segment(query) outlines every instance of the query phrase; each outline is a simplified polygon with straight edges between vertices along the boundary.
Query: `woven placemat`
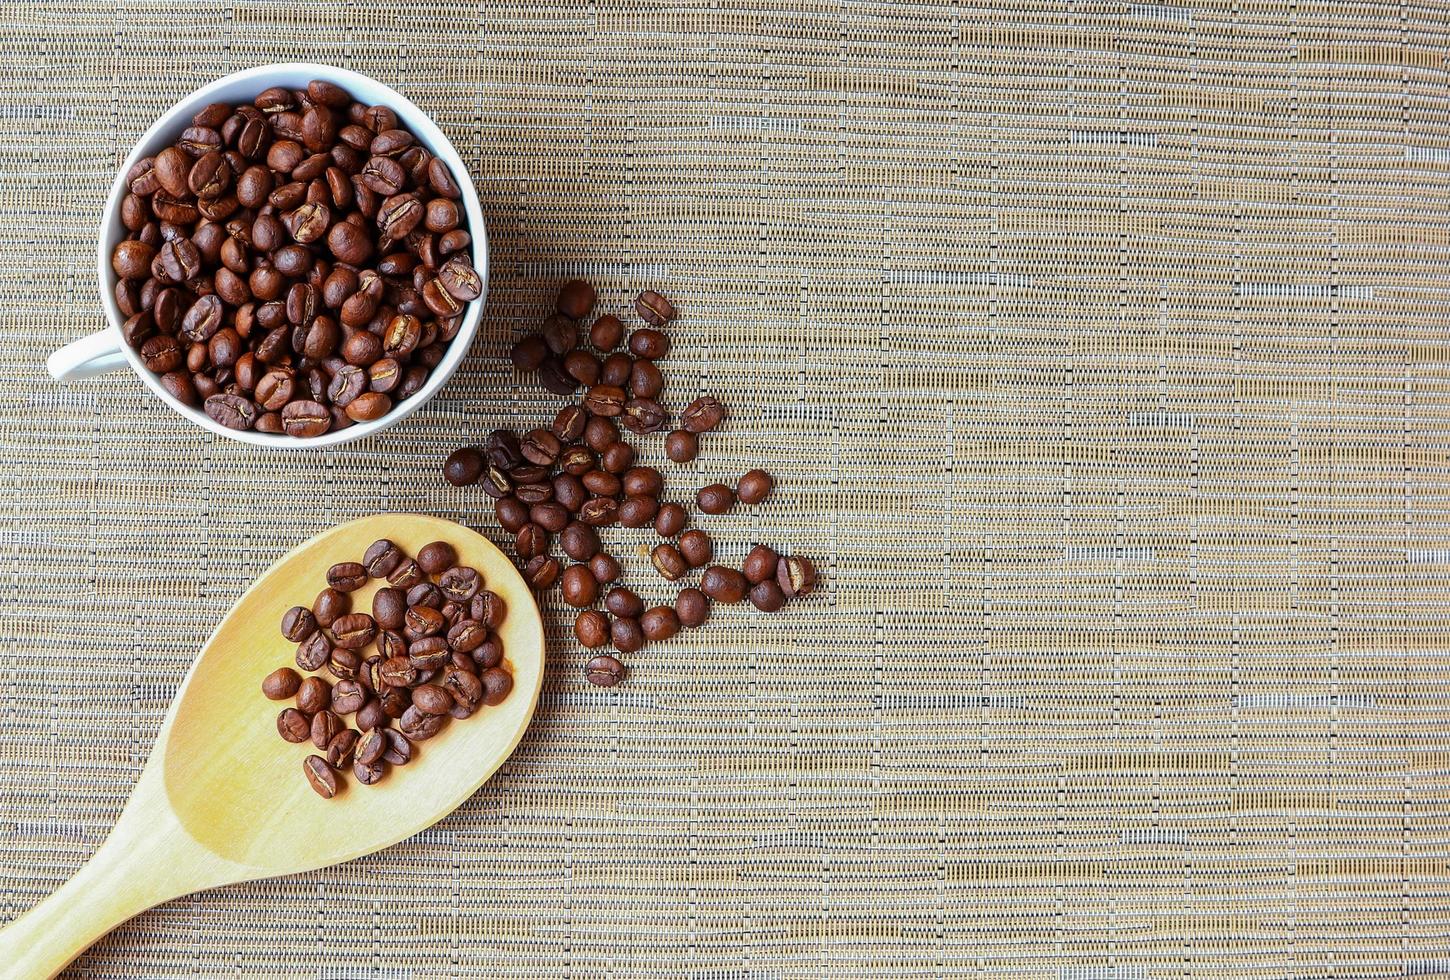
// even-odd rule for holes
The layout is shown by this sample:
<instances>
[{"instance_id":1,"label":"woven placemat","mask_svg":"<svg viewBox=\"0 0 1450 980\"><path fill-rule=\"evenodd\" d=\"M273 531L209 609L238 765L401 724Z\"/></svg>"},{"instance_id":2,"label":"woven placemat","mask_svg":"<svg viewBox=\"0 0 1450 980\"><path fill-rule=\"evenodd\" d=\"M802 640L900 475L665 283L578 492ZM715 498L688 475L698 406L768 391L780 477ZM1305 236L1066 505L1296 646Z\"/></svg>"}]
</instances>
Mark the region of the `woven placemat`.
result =
<instances>
[{"instance_id":1,"label":"woven placemat","mask_svg":"<svg viewBox=\"0 0 1450 980\"><path fill-rule=\"evenodd\" d=\"M1450 109L1446 3L1252 2L776 3L26 0L0 10L0 632L0 922L55 889L99 844L124 801L176 686L203 638L251 578L296 542L340 520L389 508L447 515L497 535L481 494L442 485L438 462L462 440L551 414L558 402L527 387L502 356L570 275L592 278L610 308L653 286L677 300L672 404L712 391L734 411L699 463L666 472L679 494L761 465L780 486L768 505L709 523L729 559L760 539L819 556L829 588L777 617L723 609L708 628L635 656L631 682L608 692L586 686L565 608L549 599L550 670L535 727L504 770L457 814L405 845L340 868L184 898L135 919L75 964L72 977L691 977L700 980L958 976L1106 980L1206 977L1383 978L1450 974L1446 923L1450 778L1450 623L1443 593L1450 562ZM487 317L471 357L443 395L397 430L340 451L270 454L214 439L180 421L123 374L59 388L43 376L45 353L102 325L92 268L97 210L130 142L171 102L219 73L272 60L332 61L394 84L435 116L475 171L495 250ZM637 561L631 577L651 599L665 592Z\"/></svg>"}]
</instances>

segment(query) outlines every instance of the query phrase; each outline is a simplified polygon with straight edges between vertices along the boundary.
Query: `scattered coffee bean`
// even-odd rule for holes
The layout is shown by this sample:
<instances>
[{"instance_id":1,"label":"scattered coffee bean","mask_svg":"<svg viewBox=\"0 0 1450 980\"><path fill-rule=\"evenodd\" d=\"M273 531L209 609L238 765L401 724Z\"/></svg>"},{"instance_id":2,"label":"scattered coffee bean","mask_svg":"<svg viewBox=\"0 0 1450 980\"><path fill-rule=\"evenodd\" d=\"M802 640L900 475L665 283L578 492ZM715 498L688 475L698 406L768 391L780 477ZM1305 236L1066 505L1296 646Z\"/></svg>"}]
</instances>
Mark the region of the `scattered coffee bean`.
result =
<instances>
[{"instance_id":1,"label":"scattered coffee bean","mask_svg":"<svg viewBox=\"0 0 1450 980\"><path fill-rule=\"evenodd\" d=\"M331 701L331 686L326 680L320 677L312 676L304 679L298 689L296 703L298 710L307 715L312 716L328 707Z\"/></svg>"},{"instance_id":2,"label":"scattered coffee bean","mask_svg":"<svg viewBox=\"0 0 1450 980\"><path fill-rule=\"evenodd\" d=\"M430 575L437 575L456 565L457 555L454 547L446 542L437 541L423 546L419 551L416 559L423 572Z\"/></svg>"},{"instance_id":3,"label":"scattered coffee bean","mask_svg":"<svg viewBox=\"0 0 1450 980\"><path fill-rule=\"evenodd\" d=\"M772 549L764 545L755 545L747 555L742 566L742 571L748 581L753 585L775 577L779 558L778 554Z\"/></svg>"},{"instance_id":4,"label":"scattered coffee bean","mask_svg":"<svg viewBox=\"0 0 1450 980\"><path fill-rule=\"evenodd\" d=\"M310 722L305 714L295 708L290 707L282 710L277 719L277 729L280 735L285 741L296 744L304 743L310 736Z\"/></svg>"},{"instance_id":5,"label":"scattered coffee bean","mask_svg":"<svg viewBox=\"0 0 1450 980\"><path fill-rule=\"evenodd\" d=\"M764 501L774 488L773 478L764 470L752 469L743 475L737 483L736 495L741 502L750 505L755 505Z\"/></svg>"},{"instance_id":6,"label":"scattered coffee bean","mask_svg":"<svg viewBox=\"0 0 1450 980\"><path fill-rule=\"evenodd\" d=\"M561 594L565 602L577 608L588 607L598 600L599 584L586 564L576 564L565 569L560 580Z\"/></svg>"},{"instance_id":7,"label":"scattered coffee bean","mask_svg":"<svg viewBox=\"0 0 1450 980\"><path fill-rule=\"evenodd\" d=\"M605 315L596 320L590 330L590 344L601 352L611 351L618 346L623 337L624 329L623 322L613 315Z\"/></svg>"},{"instance_id":8,"label":"scattered coffee bean","mask_svg":"<svg viewBox=\"0 0 1450 980\"><path fill-rule=\"evenodd\" d=\"M313 744L320 750L325 750L330 742L345 727L340 718L332 710L325 709L316 713L312 718L310 736Z\"/></svg>"},{"instance_id":9,"label":"scattered coffee bean","mask_svg":"<svg viewBox=\"0 0 1450 980\"><path fill-rule=\"evenodd\" d=\"M382 539L371 544L365 553L363 563L370 577L377 578L384 578L403 562L405 557L399 548L390 540Z\"/></svg>"},{"instance_id":10,"label":"scattered coffee bean","mask_svg":"<svg viewBox=\"0 0 1450 980\"><path fill-rule=\"evenodd\" d=\"M332 701L330 710L339 715L353 714L361 709L367 702L368 697L367 692L362 683L355 679L342 679L332 689Z\"/></svg>"},{"instance_id":11,"label":"scattered coffee bean","mask_svg":"<svg viewBox=\"0 0 1450 980\"><path fill-rule=\"evenodd\" d=\"M750 589L749 598L752 604L758 609L764 612L776 612L784 606L787 597L774 579L767 579L756 584Z\"/></svg>"},{"instance_id":12,"label":"scattered coffee bean","mask_svg":"<svg viewBox=\"0 0 1450 980\"><path fill-rule=\"evenodd\" d=\"M602 585L616 581L622 572L618 561L612 556L601 551L587 562L596 579Z\"/></svg>"},{"instance_id":13,"label":"scattered coffee bean","mask_svg":"<svg viewBox=\"0 0 1450 980\"><path fill-rule=\"evenodd\" d=\"M344 562L333 565L328 571L326 576L329 587L340 592L351 592L361 588L367 582L368 576L366 570L362 564L357 562Z\"/></svg>"},{"instance_id":14,"label":"scattered coffee bean","mask_svg":"<svg viewBox=\"0 0 1450 980\"><path fill-rule=\"evenodd\" d=\"M801 556L780 557L777 569L777 582L785 596L789 598L806 595L815 588L817 576L815 567L809 559Z\"/></svg>"},{"instance_id":15,"label":"scattered coffee bean","mask_svg":"<svg viewBox=\"0 0 1450 980\"><path fill-rule=\"evenodd\" d=\"M669 639L679 632L681 624L675 609L671 606L661 605L646 610L639 619L641 631L649 642L660 642Z\"/></svg>"},{"instance_id":16,"label":"scattered coffee bean","mask_svg":"<svg viewBox=\"0 0 1450 980\"><path fill-rule=\"evenodd\" d=\"M689 570L689 566L675 545L663 543L654 548L651 553L651 560L654 566L661 576L670 581L675 581L684 576Z\"/></svg>"},{"instance_id":17,"label":"scattered coffee bean","mask_svg":"<svg viewBox=\"0 0 1450 980\"><path fill-rule=\"evenodd\" d=\"M723 484L718 483L705 486L698 491L696 497L697 505L701 511L707 514L716 515L728 512L735 504L735 495L731 488Z\"/></svg>"},{"instance_id":18,"label":"scattered coffee bean","mask_svg":"<svg viewBox=\"0 0 1450 980\"><path fill-rule=\"evenodd\" d=\"M660 506L655 516L654 524L657 534L663 537L674 537L684 530L688 522L688 514L684 507L675 503L668 503Z\"/></svg>"},{"instance_id":19,"label":"scattered coffee bean","mask_svg":"<svg viewBox=\"0 0 1450 980\"><path fill-rule=\"evenodd\" d=\"M682 428L693 435L713 430L727 417L725 407L712 396L702 396L690 404L681 414Z\"/></svg>"},{"instance_id":20,"label":"scattered coffee bean","mask_svg":"<svg viewBox=\"0 0 1450 980\"><path fill-rule=\"evenodd\" d=\"M312 605L312 612L318 625L325 628L331 628L337 619L347 614L350 609L351 601L347 594L330 587L319 593Z\"/></svg>"},{"instance_id":21,"label":"scattered coffee bean","mask_svg":"<svg viewBox=\"0 0 1450 980\"><path fill-rule=\"evenodd\" d=\"M292 697L297 693L302 681L301 676L294 670L288 667L281 667L265 677L262 683L262 689L264 696L270 700L285 700Z\"/></svg>"},{"instance_id":22,"label":"scattered coffee bean","mask_svg":"<svg viewBox=\"0 0 1450 980\"><path fill-rule=\"evenodd\" d=\"M699 627L708 619L710 608L709 599L696 588L687 588L680 591L677 596L675 606L677 614L682 625L691 628Z\"/></svg>"},{"instance_id":23,"label":"scattered coffee bean","mask_svg":"<svg viewBox=\"0 0 1450 980\"><path fill-rule=\"evenodd\" d=\"M639 294L635 302L636 312L648 323L656 327L664 326L676 318L677 313L675 307L664 296L652 290L647 290Z\"/></svg>"},{"instance_id":24,"label":"scattered coffee bean","mask_svg":"<svg viewBox=\"0 0 1450 980\"><path fill-rule=\"evenodd\" d=\"M484 671L480 678L484 688L483 703L490 706L495 706L503 702L511 691L513 686L513 678L509 672L498 667L494 667Z\"/></svg>"},{"instance_id":25,"label":"scattered coffee bean","mask_svg":"<svg viewBox=\"0 0 1450 980\"><path fill-rule=\"evenodd\" d=\"M540 555L530 560L525 567L524 574L525 579L534 590L544 591L552 587L559 579L561 572L561 567L557 559L544 555Z\"/></svg>"},{"instance_id":26,"label":"scattered coffee bean","mask_svg":"<svg viewBox=\"0 0 1450 980\"><path fill-rule=\"evenodd\" d=\"M598 648L609 641L609 619L604 613L597 610L586 610L579 613L575 621L574 628L576 637L582 645L588 648Z\"/></svg>"},{"instance_id":27,"label":"scattered coffee bean","mask_svg":"<svg viewBox=\"0 0 1450 980\"><path fill-rule=\"evenodd\" d=\"M586 665L585 672L586 679L593 685L601 687L612 687L620 683L626 672L623 664L613 656L601 655L590 659ZM603 645L599 643L592 646Z\"/></svg>"},{"instance_id":28,"label":"scattered coffee bean","mask_svg":"<svg viewBox=\"0 0 1450 980\"><path fill-rule=\"evenodd\" d=\"M628 528L641 528L650 525L655 518L658 508L658 502L655 497L639 496L629 496L618 507L618 520L621 525Z\"/></svg>"},{"instance_id":29,"label":"scattered coffee bean","mask_svg":"<svg viewBox=\"0 0 1450 980\"><path fill-rule=\"evenodd\" d=\"M333 799L339 791L339 782L334 771L325 758L317 755L308 755L304 761L303 766L305 775L309 784L317 794L325 799Z\"/></svg>"},{"instance_id":30,"label":"scattered coffee bean","mask_svg":"<svg viewBox=\"0 0 1450 980\"><path fill-rule=\"evenodd\" d=\"M634 618L620 617L613 620L610 626L610 634L613 645L620 653L632 653L643 649L646 640L638 620Z\"/></svg>"},{"instance_id":31,"label":"scattered coffee bean","mask_svg":"<svg viewBox=\"0 0 1450 980\"><path fill-rule=\"evenodd\" d=\"M281 630L284 637L292 642L301 642L309 637L317 628L317 622L311 610L306 607L294 606L285 613L282 621Z\"/></svg>"},{"instance_id":32,"label":"scattered coffee bean","mask_svg":"<svg viewBox=\"0 0 1450 980\"><path fill-rule=\"evenodd\" d=\"M354 777L363 785L371 785L380 781L386 773L386 767L381 761L370 764L355 760L353 766Z\"/></svg>"},{"instance_id":33,"label":"scattered coffee bean","mask_svg":"<svg viewBox=\"0 0 1450 980\"><path fill-rule=\"evenodd\" d=\"M329 662L332 652L332 644L327 631L323 630L318 630L308 637L297 649L294 660L301 669L310 671L320 669Z\"/></svg>"},{"instance_id":34,"label":"scattered coffee bean","mask_svg":"<svg viewBox=\"0 0 1450 980\"><path fill-rule=\"evenodd\" d=\"M483 456L476 448L464 447L450 454L444 464L444 477L450 484L461 487L477 483L484 471L485 465Z\"/></svg>"},{"instance_id":35,"label":"scattered coffee bean","mask_svg":"<svg viewBox=\"0 0 1450 980\"><path fill-rule=\"evenodd\" d=\"M747 596L748 584L744 576L736 570L718 565L712 565L701 575L700 590L712 600L729 604L738 603Z\"/></svg>"},{"instance_id":36,"label":"scattered coffee bean","mask_svg":"<svg viewBox=\"0 0 1450 980\"><path fill-rule=\"evenodd\" d=\"M699 568L709 563L713 557L713 540L701 529L691 529L681 534L678 539L677 544L679 551L691 568Z\"/></svg>"},{"instance_id":37,"label":"scattered coffee bean","mask_svg":"<svg viewBox=\"0 0 1450 980\"><path fill-rule=\"evenodd\" d=\"M597 296L595 289L591 284L580 280L571 280L561 287L556 304L559 313L574 320L582 320L593 310Z\"/></svg>"},{"instance_id":38,"label":"scattered coffee bean","mask_svg":"<svg viewBox=\"0 0 1450 980\"><path fill-rule=\"evenodd\" d=\"M567 525L559 535L560 548L573 560L586 563L599 552L600 542L598 534L594 528L575 520Z\"/></svg>"},{"instance_id":39,"label":"scattered coffee bean","mask_svg":"<svg viewBox=\"0 0 1450 980\"><path fill-rule=\"evenodd\" d=\"M697 457L699 449L698 436L694 433L681 428L673 431L666 437L665 444L666 454L670 460L676 463L688 463Z\"/></svg>"},{"instance_id":40,"label":"scattered coffee bean","mask_svg":"<svg viewBox=\"0 0 1450 980\"><path fill-rule=\"evenodd\" d=\"M633 591L625 587L616 587L609 590L604 601L605 608L613 615L620 618L636 618L643 613L645 607L640 597Z\"/></svg>"},{"instance_id":41,"label":"scattered coffee bean","mask_svg":"<svg viewBox=\"0 0 1450 980\"><path fill-rule=\"evenodd\" d=\"M333 769L341 771L351 766L353 762L358 736L357 732L345 729L333 738L328 744L325 756L328 763Z\"/></svg>"}]
</instances>

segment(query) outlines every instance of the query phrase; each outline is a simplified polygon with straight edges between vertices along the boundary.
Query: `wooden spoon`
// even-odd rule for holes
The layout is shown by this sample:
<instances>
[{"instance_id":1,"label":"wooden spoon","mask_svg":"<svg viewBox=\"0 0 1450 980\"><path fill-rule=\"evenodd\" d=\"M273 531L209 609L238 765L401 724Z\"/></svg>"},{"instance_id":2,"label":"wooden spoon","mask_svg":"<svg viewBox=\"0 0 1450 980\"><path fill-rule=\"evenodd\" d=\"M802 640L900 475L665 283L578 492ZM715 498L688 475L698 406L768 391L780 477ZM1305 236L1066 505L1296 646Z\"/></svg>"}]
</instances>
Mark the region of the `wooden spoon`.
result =
<instances>
[{"instance_id":1,"label":"wooden spoon","mask_svg":"<svg viewBox=\"0 0 1450 980\"><path fill-rule=\"evenodd\" d=\"M374 852L428 828L468 799L512 754L533 714L542 681L544 657L543 629L532 594L511 562L481 535L456 523L428 516L383 514L354 521L318 535L278 561L237 602L207 642L182 685L159 732L152 753L115 828L90 861L53 895L0 933L0 974L15 978L51 978L110 929L154 905L204 888L321 868ZM325 571L335 562L360 560L368 544L387 537L411 556L430 541L449 541L462 563L480 570L489 588L507 602L507 618L499 632L515 687L502 705L481 707L472 718L450 721L439 736L417 746L413 760L370 787L359 784L349 771L341 775L346 786L332 801L317 796L304 778L302 759L317 751L310 743L288 744L276 734L276 715L292 702L267 701L260 692L260 680L275 667L292 664L295 645L280 636L280 618L291 605L308 604L325 585ZM379 581L352 594L354 610L368 611Z\"/></svg>"}]
</instances>

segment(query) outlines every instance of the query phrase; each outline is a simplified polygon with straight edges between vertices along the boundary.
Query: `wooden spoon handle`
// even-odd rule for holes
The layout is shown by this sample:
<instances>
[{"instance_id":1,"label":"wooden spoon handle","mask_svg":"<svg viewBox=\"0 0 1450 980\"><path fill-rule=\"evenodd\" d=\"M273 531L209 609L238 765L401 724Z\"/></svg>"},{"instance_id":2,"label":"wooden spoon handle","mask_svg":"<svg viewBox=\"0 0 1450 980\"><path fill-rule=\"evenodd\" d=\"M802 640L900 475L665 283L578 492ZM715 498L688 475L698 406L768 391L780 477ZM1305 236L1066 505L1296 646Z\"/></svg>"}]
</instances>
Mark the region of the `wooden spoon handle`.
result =
<instances>
[{"instance_id":1,"label":"wooden spoon handle","mask_svg":"<svg viewBox=\"0 0 1450 980\"><path fill-rule=\"evenodd\" d=\"M78 872L56 892L0 932L0 976L8 980L48 980L113 928L160 902L245 876L236 874L236 866L220 861L185 832L162 799L138 790L108 840Z\"/></svg>"}]
</instances>

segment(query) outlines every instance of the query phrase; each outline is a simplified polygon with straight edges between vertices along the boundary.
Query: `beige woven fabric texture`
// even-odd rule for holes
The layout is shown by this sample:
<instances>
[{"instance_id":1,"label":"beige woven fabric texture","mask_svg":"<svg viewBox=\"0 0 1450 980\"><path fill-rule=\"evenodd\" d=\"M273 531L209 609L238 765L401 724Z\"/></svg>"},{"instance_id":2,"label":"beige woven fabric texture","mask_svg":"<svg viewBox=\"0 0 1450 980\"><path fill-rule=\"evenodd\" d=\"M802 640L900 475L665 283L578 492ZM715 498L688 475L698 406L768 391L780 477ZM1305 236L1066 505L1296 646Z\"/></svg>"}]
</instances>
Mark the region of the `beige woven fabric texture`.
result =
<instances>
[{"instance_id":1,"label":"beige woven fabric texture","mask_svg":"<svg viewBox=\"0 0 1450 980\"><path fill-rule=\"evenodd\" d=\"M596 2L24 0L0 10L0 922L46 896L96 848L119 811L193 652L249 580L290 547L336 522L385 509L434 512L498 534L482 493L444 486L439 461L464 439L550 416L560 403L511 371L506 347L540 318L562 278L588 276L619 313L640 288L659 287L679 302L669 404L716 392L734 413L695 465L665 469L673 493L766 466L780 485L767 505L705 520L729 560L760 539L818 556L829 587L778 616L721 609L707 628L634 656L630 683L606 692L586 685L568 611L549 599L550 666L536 725L503 771L449 820L384 854L318 873L198 894L139 916L75 964L72 977L682 977L703 980L948 976L1110 980L1186 977L1383 978L1450 975L1450 622L1443 592L1450 565L1450 3L1176 0L1172 3ZM97 217L114 170L144 126L178 97L224 72L274 60L332 61L392 83L434 115L474 170L493 240L492 285L480 340L444 394L395 431L336 452L265 453L213 438L177 419L124 373L61 388L43 376L46 352L103 325L93 274ZM663 582L632 556L628 580L660 600Z\"/></svg>"}]
</instances>

